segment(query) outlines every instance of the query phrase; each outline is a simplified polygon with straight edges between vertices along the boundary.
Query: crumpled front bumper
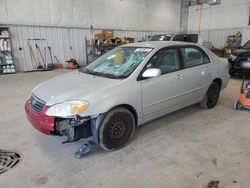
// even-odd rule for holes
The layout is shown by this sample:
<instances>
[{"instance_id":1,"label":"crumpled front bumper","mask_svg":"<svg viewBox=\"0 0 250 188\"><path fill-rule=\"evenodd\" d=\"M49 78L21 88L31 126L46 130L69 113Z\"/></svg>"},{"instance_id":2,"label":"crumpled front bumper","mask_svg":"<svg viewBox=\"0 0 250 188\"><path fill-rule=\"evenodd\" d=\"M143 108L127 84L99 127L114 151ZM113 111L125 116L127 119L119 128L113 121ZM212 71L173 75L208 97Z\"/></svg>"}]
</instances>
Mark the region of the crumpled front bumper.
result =
<instances>
[{"instance_id":1,"label":"crumpled front bumper","mask_svg":"<svg viewBox=\"0 0 250 188\"><path fill-rule=\"evenodd\" d=\"M47 106L45 106L43 110L38 114L33 111L31 107L30 100L28 100L25 105L25 109L27 117L30 122L34 128L35 128L41 132L48 135L51 135L54 131L55 117L50 117L45 114L49 107Z\"/></svg>"}]
</instances>

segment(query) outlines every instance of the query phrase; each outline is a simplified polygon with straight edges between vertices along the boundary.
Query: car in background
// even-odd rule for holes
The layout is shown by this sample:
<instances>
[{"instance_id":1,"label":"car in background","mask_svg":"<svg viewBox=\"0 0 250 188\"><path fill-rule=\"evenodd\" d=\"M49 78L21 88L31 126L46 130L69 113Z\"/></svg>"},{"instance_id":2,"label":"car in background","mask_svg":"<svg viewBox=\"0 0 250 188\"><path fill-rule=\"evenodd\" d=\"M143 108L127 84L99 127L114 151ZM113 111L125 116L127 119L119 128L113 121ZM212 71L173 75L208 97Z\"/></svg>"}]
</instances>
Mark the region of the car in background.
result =
<instances>
[{"instance_id":1,"label":"car in background","mask_svg":"<svg viewBox=\"0 0 250 188\"><path fill-rule=\"evenodd\" d=\"M200 103L203 108L211 108L215 107L219 99L220 91L226 87L229 81L228 66L227 60L220 59L209 50L201 47L195 44L180 42L149 42L134 43L120 46L108 52L97 59L86 67L70 73L54 78L43 83L36 87L32 92L25 105L26 114L31 124L39 131L49 135L67 136L67 142L74 142L82 138L88 138L89 143L98 145L105 150L110 151L118 149L127 144L133 135L135 128L151 120L161 116L196 103ZM88 147L82 147L76 155L80 152L80 156L86 152L92 150Z\"/></svg>"},{"instance_id":2,"label":"car in background","mask_svg":"<svg viewBox=\"0 0 250 188\"><path fill-rule=\"evenodd\" d=\"M243 72L243 70L241 64L243 62L249 62L250 65L250 40L243 45L243 46L238 49L233 50L232 54L230 55L228 59L229 65L229 74L232 76L234 76L238 74L242 74ZM248 72L245 73L249 75L250 73L249 71L245 70L246 71Z\"/></svg>"},{"instance_id":3,"label":"car in background","mask_svg":"<svg viewBox=\"0 0 250 188\"><path fill-rule=\"evenodd\" d=\"M175 41L188 42L197 43L199 42L199 38L198 34L156 34L158 35L153 35L148 37L146 40L147 41Z\"/></svg>"}]
</instances>

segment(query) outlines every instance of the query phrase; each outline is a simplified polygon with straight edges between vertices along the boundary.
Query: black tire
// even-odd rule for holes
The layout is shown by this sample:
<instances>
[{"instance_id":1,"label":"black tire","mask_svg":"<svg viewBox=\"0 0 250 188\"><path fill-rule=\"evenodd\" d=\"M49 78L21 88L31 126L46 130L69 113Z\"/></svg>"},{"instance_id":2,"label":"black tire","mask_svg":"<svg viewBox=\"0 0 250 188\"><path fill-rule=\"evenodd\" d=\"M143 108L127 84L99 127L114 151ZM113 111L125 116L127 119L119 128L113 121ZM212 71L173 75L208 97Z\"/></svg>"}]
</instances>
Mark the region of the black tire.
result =
<instances>
[{"instance_id":1,"label":"black tire","mask_svg":"<svg viewBox=\"0 0 250 188\"><path fill-rule=\"evenodd\" d=\"M234 106L234 110L241 110L242 108L242 106L239 101L235 101Z\"/></svg>"},{"instance_id":2,"label":"black tire","mask_svg":"<svg viewBox=\"0 0 250 188\"><path fill-rule=\"evenodd\" d=\"M209 87L207 92L202 102L200 103L201 107L208 109L210 109L216 106L218 102L220 93L220 89L221 89L218 83L214 82L212 82L212 83Z\"/></svg>"},{"instance_id":3,"label":"black tire","mask_svg":"<svg viewBox=\"0 0 250 188\"><path fill-rule=\"evenodd\" d=\"M232 78L233 77L236 75L236 71L232 69L229 70L229 74Z\"/></svg>"},{"instance_id":4,"label":"black tire","mask_svg":"<svg viewBox=\"0 0 250 188\"><path fill-rule=\"evenodd\" d=\"M133 136L135 128L135 119L132 113L128 110L124 108L119 107L112 110L108 112L103 121L100 127L99 132L99 143L100 145L104 150L111 151L119 149L123 147L130 141Z\"/></svg>"}]
</instances>

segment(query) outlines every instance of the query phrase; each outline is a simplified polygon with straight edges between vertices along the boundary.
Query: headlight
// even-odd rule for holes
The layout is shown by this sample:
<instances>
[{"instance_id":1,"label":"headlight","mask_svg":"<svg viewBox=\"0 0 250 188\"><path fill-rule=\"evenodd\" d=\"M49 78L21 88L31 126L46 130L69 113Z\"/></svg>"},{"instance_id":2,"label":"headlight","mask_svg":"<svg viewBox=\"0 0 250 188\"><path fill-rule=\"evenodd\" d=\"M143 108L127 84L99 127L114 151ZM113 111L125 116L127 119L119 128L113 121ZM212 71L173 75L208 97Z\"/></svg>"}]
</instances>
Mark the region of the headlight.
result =
<instances>
[{"instance_id":1,"label":"headlight","mask_svg":"<svg viewBox=\"0 0 250 188\"><path fill-rule=\"evenodd\" d=\"M88 107L88 102L86 101L75 100L73 101L67 101L62 103L56 104L52 106L47 110L46 115L49 116L63 117L67 117L77 115L85 111Z\"/></svg>"},{"instance_id":2,"label":"headlight","mask_svg":"<svg viewBox=\"0 0 250 188\"><path fill-rule=\"evenodd\" d=\"M231 60L235 61L237 58L237 56L233 55L231 55L229 56Z\"/></svg>"}]
</instances>

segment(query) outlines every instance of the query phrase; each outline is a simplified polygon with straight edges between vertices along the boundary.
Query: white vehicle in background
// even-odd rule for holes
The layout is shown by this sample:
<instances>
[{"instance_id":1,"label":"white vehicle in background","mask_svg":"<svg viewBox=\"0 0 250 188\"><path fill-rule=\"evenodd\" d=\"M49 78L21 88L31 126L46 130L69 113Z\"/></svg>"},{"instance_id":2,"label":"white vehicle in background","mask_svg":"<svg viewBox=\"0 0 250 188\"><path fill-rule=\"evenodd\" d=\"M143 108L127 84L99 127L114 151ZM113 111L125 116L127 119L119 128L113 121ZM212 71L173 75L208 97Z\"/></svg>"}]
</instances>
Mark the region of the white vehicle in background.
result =
<instances>
[{"instance_id":1,"label":"white vehicle in background","mask_svg":"<svg viewBox=\"0 0 250 188\"><path fill-rule=\"evenodd\" d=\"M203 46L203 43L204 41L199 34L194 34L196 33L190 34L186 34L181 33L177 34L158 34L147 37L146 41L173 41L186 42L195 43L200 45ZM211 47L207 47L210 49L211 49Z\"/></svg>"},{"instance_id":2,"label":"white vehicle in background","mask_svg":"<svg viewBox=\"0 0 250 188\"><path fill-rule=\"evenodd\" d=\"M148 41L174 41L185 42L189 42L198 43L199 35L197 34L186 34L181 33L177 34L158 34L150 36L145 40Z\"/></svg>"},{"instance_id":3,"label":"white vehicle in background","mask_svg":"<svg viewBox=\"0 0 250 188\"><path fill-rule=\"evenodd\" d=\"M211 108L215 107L219 99L220 91L226 87L229 81L228 66L227 61L223 61L213 54L210 50L201 48L199 45L182 42L149 42L134 43L120 46L108 52L97 59L86 67L78 70L52 79L36 87L27 101L25 107L28 119L35 128L44 133L50 135L67 136L66 142L73 142L83 138L88 138L88 142L83 145L76 154L78 158L90 151L93 145L98 145L104 149L109 151L118 149L126 145L133 136L135 128L153 119L193 104L200 103L203 108Z\"/></svg>"}]
</instances>

